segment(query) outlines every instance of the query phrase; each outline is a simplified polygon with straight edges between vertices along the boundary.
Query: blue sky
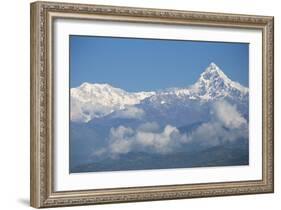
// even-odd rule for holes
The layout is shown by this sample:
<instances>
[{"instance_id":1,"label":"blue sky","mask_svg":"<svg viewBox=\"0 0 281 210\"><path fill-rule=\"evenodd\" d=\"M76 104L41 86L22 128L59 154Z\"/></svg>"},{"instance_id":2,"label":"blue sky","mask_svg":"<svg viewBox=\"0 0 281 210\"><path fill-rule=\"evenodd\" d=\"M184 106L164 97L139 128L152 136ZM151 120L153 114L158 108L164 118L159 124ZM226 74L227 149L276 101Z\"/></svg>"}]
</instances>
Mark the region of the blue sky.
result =
<instances>
[{"instance_id":1,"label":"blue sky","mask_svg":"<svg viewBox=\"0 0 281 210\"><path fill-rule=\"evenodd\" d=\"M163 40L153 39L118 38L71 35L70 38L70 87L78 87L82 82L99 83L108 83L114 86L130 91L145 91L162 89L172 87L185 87L194 83L199 77L199 76L211 62L215 62L224 72L229 78L240 83L248 87L249 46L247 43L202 42L196 41Z\"/></svg>"}]
</instances>

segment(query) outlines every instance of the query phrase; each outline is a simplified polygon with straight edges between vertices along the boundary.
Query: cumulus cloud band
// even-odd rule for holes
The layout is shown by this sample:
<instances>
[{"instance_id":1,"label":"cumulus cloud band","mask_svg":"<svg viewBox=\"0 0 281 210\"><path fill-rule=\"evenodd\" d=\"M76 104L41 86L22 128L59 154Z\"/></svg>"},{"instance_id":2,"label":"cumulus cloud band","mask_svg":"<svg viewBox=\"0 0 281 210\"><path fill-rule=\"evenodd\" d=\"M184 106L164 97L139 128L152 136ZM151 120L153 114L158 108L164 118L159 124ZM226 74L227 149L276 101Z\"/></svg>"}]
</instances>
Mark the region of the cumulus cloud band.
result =
<instances>
[{"instance_id":1,"label":"cumulus cloud band","mask_svg":"<svg viewBox=\"0 0 281 210\"><path fill-rule=\"evenodd\" d=\"M225 142L232 142L238 139L248 139L248 126L247 122L234 106L225 101L218 101L213 104L210 111L212 116L210 121L201 124L191 131L185 133L180 132L179 129L172 125L167 124L166 126L162 127L156 122L148 122L140 124L137 128L126 127L121 125L115 128L110 129L108 146L96 152L97 155L108 154L113 157L131 152L136 152L140 151L151 152L159 154L165 154L178 151L183 145L187 145L190 143L194 143L203 146L215 146ZM123 113L119 116L132 116L136 117L142 111L135 109Z\"/></svg>"}]
</instances>

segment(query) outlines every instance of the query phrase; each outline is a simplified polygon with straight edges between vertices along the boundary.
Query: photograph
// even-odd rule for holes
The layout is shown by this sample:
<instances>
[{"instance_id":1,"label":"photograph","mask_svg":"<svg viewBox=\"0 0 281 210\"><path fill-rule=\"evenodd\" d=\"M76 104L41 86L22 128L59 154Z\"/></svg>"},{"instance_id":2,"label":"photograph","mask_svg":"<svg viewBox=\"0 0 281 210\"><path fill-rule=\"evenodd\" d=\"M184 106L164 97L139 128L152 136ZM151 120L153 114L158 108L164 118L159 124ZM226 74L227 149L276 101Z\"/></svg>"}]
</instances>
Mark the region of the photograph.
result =
<instances>
[{"instance_id":1,"label":"photograph","mask_svg":"<svg viewBox=\"0 0 281 210\"><path fill-rule=\"evenodd\" d=\"M202 167L219 167L249 165L249 43L160 39L69 35L69 80L69 173L126 171L133 170L148 170L171 169Z\"/></svg>"},{"instance_id":2,"label":"photograph","mask_svg":"<svg viewBox=\"0 0 281 210\"><path fill-rule=\"evenodd\" d=\"M236 10L214 11L204 8L200 10L181 5L174 9L163 5L159 7L135 7L128 5L121 6L59 2L47 2L38 1L30 3L30 205L35 208L73 206L195 198L257 194L274 192L274 16L256 15L252 12L240 13Z\"/></svg>"}]
</instances>

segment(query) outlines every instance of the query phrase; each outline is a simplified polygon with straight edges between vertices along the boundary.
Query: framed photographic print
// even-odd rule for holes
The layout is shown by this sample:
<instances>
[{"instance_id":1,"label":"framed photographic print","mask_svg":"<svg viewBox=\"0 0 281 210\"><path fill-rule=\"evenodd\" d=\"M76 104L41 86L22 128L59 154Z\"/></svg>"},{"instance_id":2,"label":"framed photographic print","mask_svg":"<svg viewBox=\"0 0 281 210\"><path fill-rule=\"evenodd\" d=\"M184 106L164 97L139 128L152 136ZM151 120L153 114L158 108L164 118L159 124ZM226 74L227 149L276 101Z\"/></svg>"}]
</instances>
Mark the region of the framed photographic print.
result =
<instances>
[{"instance_id":1,"label":"framed photographic print","mask_svg":"<svg viewBox=\"0 0 281 210\"><path fill-rule=\"evenodd\" d=\"M273 193L273 17L246 15L135 8L48 2L33 2L31 6L31 206L36 207L46 207L140 201L265 193Z\"/></svg>"}]
</instances>

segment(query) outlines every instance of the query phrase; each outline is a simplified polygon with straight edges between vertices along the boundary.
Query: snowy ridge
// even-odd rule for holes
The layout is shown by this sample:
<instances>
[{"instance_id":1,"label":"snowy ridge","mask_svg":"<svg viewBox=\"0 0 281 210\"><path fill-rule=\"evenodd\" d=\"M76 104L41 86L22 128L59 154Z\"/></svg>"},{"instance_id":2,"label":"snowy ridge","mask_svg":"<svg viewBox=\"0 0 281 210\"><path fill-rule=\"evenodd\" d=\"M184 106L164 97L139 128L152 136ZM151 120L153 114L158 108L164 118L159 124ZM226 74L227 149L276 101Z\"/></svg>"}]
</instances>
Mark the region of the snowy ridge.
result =
<instances>
[{"instance_id":1,"label":"snowy ridge","mask_svg":"<svg viewBox=\"0 0 281 210\"><path fill-rule=\"evenodd\" d=\"M183 103L187 100L199 100L203 102L206 101L218 99L226 97L242 100L246 97L248 97L248 89L240 84L229 79L215 63L211 63L201 75L195 84L187 88L178 88L168 89L161 91L153 92L128 92L119 88L115 88L108 84L96 84L84 83L76 88L71 88L71 121L78 122L87 122L95 118L103 117L116 111L125 109L141 103L149 101L152 103L160 105L167 104L172 104L175 98Z\"/></svg>"},{"instance_id":2,"label":"snowy ridge","mask_svg":"<svg viewBox=\"0 0 281 210\"><path fill-rule=\"evenodd\" d=\"M119 88L115 88L108 84L91 84L86 82L75 88L71 88L71 120L79 122L87 122L94 118L102 117L111 113L118 110L124 109L128 106L138 104L142 100L156 93L153 92L144 92L130 93L123 90Z\"/></svg>"}]
</instances>

